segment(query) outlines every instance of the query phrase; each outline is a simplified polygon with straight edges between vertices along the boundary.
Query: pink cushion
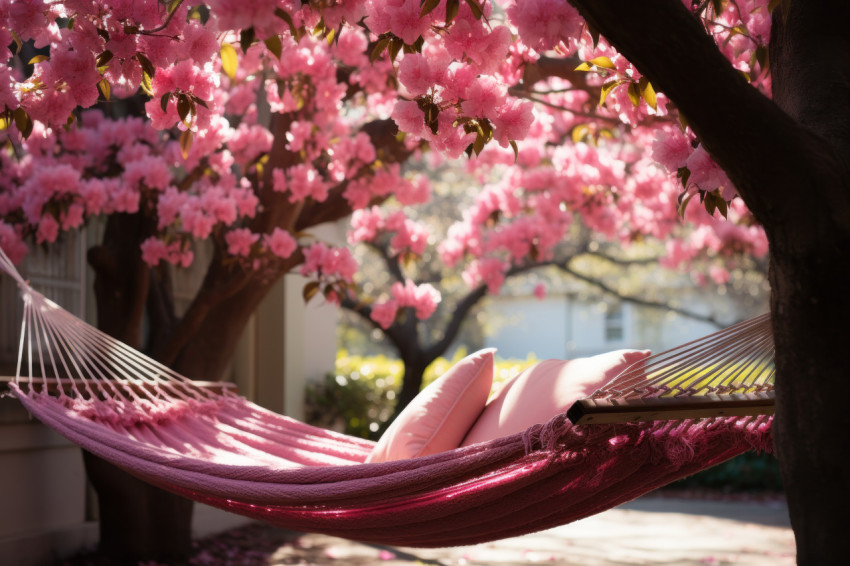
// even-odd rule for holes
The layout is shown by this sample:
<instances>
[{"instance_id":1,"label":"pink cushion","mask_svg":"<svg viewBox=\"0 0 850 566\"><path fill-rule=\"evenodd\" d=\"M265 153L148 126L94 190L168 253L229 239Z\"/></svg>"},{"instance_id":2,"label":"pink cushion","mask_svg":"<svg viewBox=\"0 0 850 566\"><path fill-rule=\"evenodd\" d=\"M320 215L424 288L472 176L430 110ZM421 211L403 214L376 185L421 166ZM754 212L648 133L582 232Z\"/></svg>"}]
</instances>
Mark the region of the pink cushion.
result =
<instances>
[{"instance_id":1,"label":"pink cushion","mask_svg":"<svg viewBox=\"0 0 850 566\"><path fill-rule=\"evenodd\" d=\"M564 412L577 400L586 397L634 363L644 359L650 355L650 350L620 350L591 357L567 361L557 360L547 360L530 367L505 384L498 394L493 397L462 443L465 446L521 432L536 424L545 423L555 416Z\"/></svg>"},{"instance_id":2,"label":"pink cushion","mask_svg":"<svg viewBox=\"0 0 850 566\"><path fill-rule=\"evenodd\" d=\"M366 462L382 462L417 457L457 448L462 440L481 413L487 401L493 380L493 349L486 349L467 356L418 394L396 419L383 435L369 456Z\"/></svg>"}]
</instances>

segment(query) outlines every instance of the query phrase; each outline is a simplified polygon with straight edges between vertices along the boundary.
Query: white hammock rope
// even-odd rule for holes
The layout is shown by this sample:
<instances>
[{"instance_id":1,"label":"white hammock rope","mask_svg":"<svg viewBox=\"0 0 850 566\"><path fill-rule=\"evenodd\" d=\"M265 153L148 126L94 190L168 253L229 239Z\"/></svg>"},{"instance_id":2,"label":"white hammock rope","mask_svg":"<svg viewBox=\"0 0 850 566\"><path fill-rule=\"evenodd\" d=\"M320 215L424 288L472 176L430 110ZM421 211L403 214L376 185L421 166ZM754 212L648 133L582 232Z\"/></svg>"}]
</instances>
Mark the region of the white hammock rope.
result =
<instances>
[{"instance_id":1,"label":"white hammock rope","mask_svg":"<svg viewBox=\"0 0 850 566\"><path fill-rule=\"evenodd\" d=\"M715 416L773 414L774 346L770 315L765 314L635 363L588 398L580 401L570 410L570 418L577 424L599 424L640 420L699 418Z\"/></svg>"},{"instance_id":2,"label":"white hammock rope","mask_svg":"<svg viewBox=\"0 0 850 566\"><path fill-rule=\"evenodd\" d=\"M208 388L202 386L84 322L35 290L23 279L4 252L0 249L0 270L8 274L17 282L23 301L24 309L14 382L20 387L54 389L60 399L110 399L133 403L163 401L209 401L219 397Z\"/></svg>"}]
</instances>

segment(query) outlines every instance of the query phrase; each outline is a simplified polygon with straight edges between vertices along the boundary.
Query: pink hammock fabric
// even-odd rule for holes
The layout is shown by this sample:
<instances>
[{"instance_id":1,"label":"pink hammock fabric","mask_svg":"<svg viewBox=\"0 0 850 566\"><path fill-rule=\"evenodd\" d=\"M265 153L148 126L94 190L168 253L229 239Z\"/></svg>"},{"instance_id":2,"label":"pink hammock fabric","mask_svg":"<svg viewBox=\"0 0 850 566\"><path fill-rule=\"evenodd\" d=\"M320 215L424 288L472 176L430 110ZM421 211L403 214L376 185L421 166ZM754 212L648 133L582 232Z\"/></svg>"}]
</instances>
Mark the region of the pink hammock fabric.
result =
<instances>
[{"instance_id":1,"label":"pink hammock fabric","mask_svg":"<svg viewBox=\"0 0 850 566\"><path fill-rule=\"evenodd\" d=\"M25 303L19 371L24 364L30 378L9 384L14 396L36 417L85 449L151 483L186 497L286 528L324 533L368 542L419 547L436 547L478 543L542 530L592 515L751 449L770 451L772 417L751 417L572 427L565 414L512 436L425 457L375 464L363 464L374 443L320 429L268 411L231 393L214 394L97 331L32 290L2 256L0 266L19 283ZM49 394L44 377L64 379L72 385Z\"/></svg>"}]
</instances>

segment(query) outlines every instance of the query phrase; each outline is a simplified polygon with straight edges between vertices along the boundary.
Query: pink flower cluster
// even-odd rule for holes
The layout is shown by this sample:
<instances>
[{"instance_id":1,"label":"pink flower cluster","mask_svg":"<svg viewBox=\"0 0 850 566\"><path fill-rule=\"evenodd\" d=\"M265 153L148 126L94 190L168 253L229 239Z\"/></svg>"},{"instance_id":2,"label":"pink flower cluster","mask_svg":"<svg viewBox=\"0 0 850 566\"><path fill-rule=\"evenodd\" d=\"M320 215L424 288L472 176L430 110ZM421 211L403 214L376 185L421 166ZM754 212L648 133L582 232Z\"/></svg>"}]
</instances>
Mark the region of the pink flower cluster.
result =
<instances>
[{"instance_id":1,"label":"pink flower cluster","mask_svg":"<svg viewBox=\"0 0 850 566\"><path fill-rule=\"evenodd\" d=\"M150 237L141 244L142 260L153 268L163 261L184 267L188 267L194 259L194 255L190 247L185 243L181 241L169 243L155 237Z\"/></svg>"},{"instance_id":2,"label":"pink flower cluster","mask_svg":"<svg viewBox=\"0 0 850 566\"><path fill-rule=\"evenodd\" d=\"M321 279L351 282L358 267L356 261L347 248L329 247L322 242L317 242L304 249L304 263L299 272L305 276L316 276Z\"/></svg>"},{"instance_id":3,"label":"pink flower cluster","mask_svg":"<svg viewBox=\"0 0 850 566\"><path fill-rule=\"evenodd\" d=\"M410 219L401 210L390 214L375 205L370 209L363 209L355 211L351 220L351 229L348 233L348 242L352 245L357 243L375 240L380 235L386 233L394 233L390 241L390 245L395 255L407 252L420 255L424 252L428 242L428 231L425 226Z\"/></svg>"},{"instance_id":4,"label":"pink flower cluster","mask_svg":"<svg viewBox=\"0 0 850 566\"><path fill-rule=\"evenodd\" d=\"M394 321L400 308L410 307L414 310L416 317L422 320L429 318L434 312L441 300L441 293L428 283L417 285L408 278L404 284L396 281L391 288L391 298L383 301L372 306L370 317L382 328L386 330Z\"/></svg>"}]
</instances>

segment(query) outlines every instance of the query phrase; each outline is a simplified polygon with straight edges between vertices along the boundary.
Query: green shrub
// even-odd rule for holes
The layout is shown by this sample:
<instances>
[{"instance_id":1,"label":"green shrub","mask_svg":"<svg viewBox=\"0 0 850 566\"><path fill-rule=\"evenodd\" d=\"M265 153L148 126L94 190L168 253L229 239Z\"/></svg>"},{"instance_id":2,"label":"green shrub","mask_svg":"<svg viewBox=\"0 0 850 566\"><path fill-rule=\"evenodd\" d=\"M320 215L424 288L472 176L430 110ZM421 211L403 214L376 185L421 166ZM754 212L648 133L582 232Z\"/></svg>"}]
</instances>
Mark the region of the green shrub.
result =
<instances>
[{"instance_id":1,"label":"green shrub","mask_svg":"<svg viewBox=\"0 0 850 566\"><path fill-rule=\"evenodd\" d=\"M717 491L727 493L760 492L771 492L778 493L783 491L783 485L780 476L778 460L771 454L747 452L724 463L708 469L673 483L667 488L672 490L693 489L698 490Z\"/></svg>"},{"instance_id":2,"label":"green shrub","mask_svg":"<svg viewBox=\"0 0 850 566\"><path fill-rule=\"evenodd\" d=\"M312 424L364 438L377 439L395 409L396 395L401 386L404 370L402 362L382 355L374 356L351 356L344 350L339 350L334 375L327 374L323 382L316 384L308 384L306 391L306 420ZM496 360L494 383L498 384L514 376L538 360L532 358L525 360ZM438 358L425 371L423 388L444 373L467 354L464 349L459 349L451 359Z\"/></svg>"}]
</instances>

